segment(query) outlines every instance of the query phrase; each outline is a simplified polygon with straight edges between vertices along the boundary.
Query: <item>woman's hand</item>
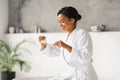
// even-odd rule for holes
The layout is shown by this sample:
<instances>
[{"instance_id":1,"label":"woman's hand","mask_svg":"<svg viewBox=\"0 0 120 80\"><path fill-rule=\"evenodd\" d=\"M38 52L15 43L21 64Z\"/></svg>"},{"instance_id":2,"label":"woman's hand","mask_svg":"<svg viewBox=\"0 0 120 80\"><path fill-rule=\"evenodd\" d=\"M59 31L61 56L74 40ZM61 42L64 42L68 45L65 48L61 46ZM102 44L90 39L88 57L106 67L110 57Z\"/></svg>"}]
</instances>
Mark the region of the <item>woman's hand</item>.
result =
<instances>
[{"instance_id":1,"label":"woman's hand","mask_svg":"<svg viewBox=\"0 0 120 80\"><path fill-rule=\"evenodd\" d=\"M60 40L58 42L57 40L54 44L55 46L62 47L62 45L66 44L64 43Z\"/></svg>"},{"instance_id":2,"label":"woman's hand","mask_svg":"<svg viewBox=\"0 0 120 80\"><path fill-rule=\"evenodd\" d=\"M72 51L72 47L63 42L64 41L58 40L60 41L57 41L53 44L56 46L61 47L68 50L70 53Z\"/></svg>"},{"instance_id":3,"label":"woman's hand","mask_svg":"<svg viewBox=\"0 0 120 80\"><path fill-rule=\"evenodd\" d=\"M44 36L39 36L39 39L38 39L40 43L41 47L41 51L42 50L45 48L46 48L47 43L46 42L46 37Z\"/></svg>"}]
</instances>

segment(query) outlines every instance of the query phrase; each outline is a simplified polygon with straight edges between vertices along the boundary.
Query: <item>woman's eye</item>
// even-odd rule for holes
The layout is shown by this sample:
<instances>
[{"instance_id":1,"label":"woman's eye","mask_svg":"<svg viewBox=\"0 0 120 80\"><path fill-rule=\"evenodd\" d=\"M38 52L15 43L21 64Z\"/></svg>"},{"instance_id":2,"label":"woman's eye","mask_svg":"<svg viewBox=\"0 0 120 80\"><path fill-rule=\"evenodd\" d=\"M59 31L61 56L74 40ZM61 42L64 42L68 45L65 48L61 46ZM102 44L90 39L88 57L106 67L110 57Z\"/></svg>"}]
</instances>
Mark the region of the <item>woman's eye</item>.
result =
<instances>
[{"instance_id":1,"label":"woman's eye","mask_svg":"<svg viewBox=\"0 0 120 80\"><path fill-rule=\"evenodd\" d=\"M64 23L66 21L61 21L61 23Z\"/></svg>"},{"instance_id":2,"label":"woman's eye","mask_svg":"<svg viewBox=\"0 0 120 80\"><path fill-rule=\"evenodd\" d=\"M59 21L57 22L59 23L65 23L65 21L63 20Z\"/></svg>"}]
</instances>

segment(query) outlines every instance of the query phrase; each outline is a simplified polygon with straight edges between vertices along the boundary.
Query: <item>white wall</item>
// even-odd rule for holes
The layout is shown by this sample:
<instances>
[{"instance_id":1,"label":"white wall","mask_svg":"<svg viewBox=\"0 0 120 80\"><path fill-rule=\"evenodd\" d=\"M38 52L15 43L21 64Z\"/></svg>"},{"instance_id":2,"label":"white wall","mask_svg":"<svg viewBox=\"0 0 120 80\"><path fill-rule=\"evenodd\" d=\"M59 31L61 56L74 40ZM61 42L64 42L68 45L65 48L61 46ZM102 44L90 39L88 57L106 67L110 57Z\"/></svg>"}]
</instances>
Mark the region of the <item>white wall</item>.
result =
<instances>
[{"instance_id":1,"label":"white wall","mask_svg":"<svg viewBox=\"0 0 120 80\"><path fill-rule=\"evenodd\" d=\"M99 33L90 32L93 42L93 63L96 70L97 74L99 78L99 80L120 80L120 75L119 77L120 71L120 62L119 64L120 58L120 32L97 32ZM53 76L62 72L63 72L64 68L66 64L62 59L61 61L61 57L50 58L46 56L41 54L39 50L40 50L40 47L38 42L38 38L40 35L44 35L48 37L47 38L48 43L52 43L56 40L63 39L65 39L64 34L65 33L42 33L38 34L7 34L6 36L6 40L7 40L13 45L17 42L18 42L24 39L27 39L32 41L36 43L34 44L35 45L31 44L25 46L27 47L31 50L31 54L30 55L26 54L25 53L23 58L24 58L28 61L30 61L32 65L32 68L30 72L28 73L20 72L17 68L17 77L26 77L38 76L36 77L43 76Z\"/></svg>"},{"instance_id":2,"label":"white wall","mask_svg":"<svg viewBox=\"0 0 120 80\"><path fill-rule=\"evenodd\" d=\"M8 26L8 0L0 0L0 35L3 35L6 31ZM0 37L1 37L2 36L0 36Z\"/></svg>"},{"instance_id":3,"label":"white wall","mask_svg":"<svg viewBox=\"0 0 120 80\"><path fill-rule=\"evenodd\" d=\"M95 65L94 66L96 67L97 73L99 77L100 80L102 80L103 77L106 80L120 80L120 62L119 64L120 58L120 32L101 32L99 33L91 33L91 34L93 41L93 46L94 46L93 50L94 48L93 55L94 53L93 57Z\"/></svg>"}]
</instances>

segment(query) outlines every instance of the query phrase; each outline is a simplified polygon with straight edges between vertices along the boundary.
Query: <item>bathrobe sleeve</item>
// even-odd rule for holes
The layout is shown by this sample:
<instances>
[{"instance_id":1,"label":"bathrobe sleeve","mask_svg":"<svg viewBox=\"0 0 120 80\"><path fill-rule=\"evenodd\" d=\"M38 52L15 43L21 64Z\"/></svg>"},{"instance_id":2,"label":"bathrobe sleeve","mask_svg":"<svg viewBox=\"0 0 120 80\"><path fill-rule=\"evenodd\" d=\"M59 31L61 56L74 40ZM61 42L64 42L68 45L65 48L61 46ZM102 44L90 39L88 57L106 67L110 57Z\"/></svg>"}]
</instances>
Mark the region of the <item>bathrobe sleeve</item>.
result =
<instances>
[{"instance_id":1,"label":"bathrobe sleeve","mask_svg":"<svg viewBox=\"0 0 120 80\"><path fill-rule=\"evenodd\" d=\"M70 62L71 63L75 65L77 65L87 63L91 61L92 51L92 44L90 36L87 32L83 30L84 31L79 32L78 31L76 35L77 39L75 41L74 45L73 43L71 54L72 52Z\"/></svg>"},{"instance_id":2,"label":"bathrobe sleeve","mask_svg":"<svg viewBox=\"0 0 120 80\"><path fill-rule=\"evenodd\" d=\"M44 50L41 50L41 54L44 54L50 57L53 57L61 55L60 54L60 48L56 46L49 44L48 44Z\"/></svg>"}]
</instances>

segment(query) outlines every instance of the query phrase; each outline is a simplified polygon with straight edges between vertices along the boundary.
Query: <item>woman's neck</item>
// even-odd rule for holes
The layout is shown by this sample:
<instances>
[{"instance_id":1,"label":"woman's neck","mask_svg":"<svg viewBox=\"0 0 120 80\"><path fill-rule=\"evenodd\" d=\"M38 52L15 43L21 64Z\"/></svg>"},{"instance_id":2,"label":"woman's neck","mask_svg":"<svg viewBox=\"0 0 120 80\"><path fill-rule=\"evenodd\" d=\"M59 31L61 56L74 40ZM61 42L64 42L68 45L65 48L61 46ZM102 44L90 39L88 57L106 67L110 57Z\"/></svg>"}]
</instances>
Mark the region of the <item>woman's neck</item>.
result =
<instances>
[{"instance_id":1,"label":"woman's neck","mask_svg":"<svg viewBox=\"0 0 120 80\"><path fill-rule=\"evenodd\" d=\"M75 25L69 32L68 30L68 37L76 27Z\"/></svg>"}]
</instances>

